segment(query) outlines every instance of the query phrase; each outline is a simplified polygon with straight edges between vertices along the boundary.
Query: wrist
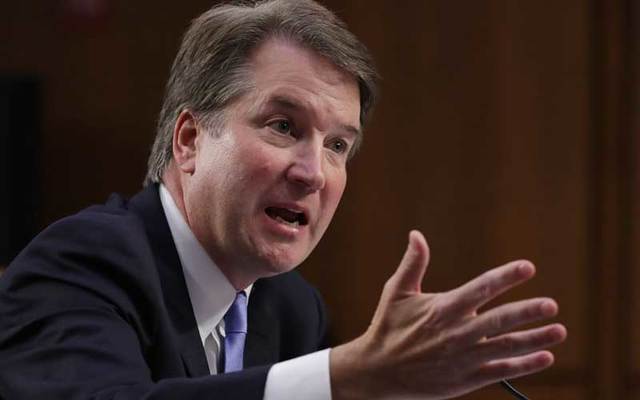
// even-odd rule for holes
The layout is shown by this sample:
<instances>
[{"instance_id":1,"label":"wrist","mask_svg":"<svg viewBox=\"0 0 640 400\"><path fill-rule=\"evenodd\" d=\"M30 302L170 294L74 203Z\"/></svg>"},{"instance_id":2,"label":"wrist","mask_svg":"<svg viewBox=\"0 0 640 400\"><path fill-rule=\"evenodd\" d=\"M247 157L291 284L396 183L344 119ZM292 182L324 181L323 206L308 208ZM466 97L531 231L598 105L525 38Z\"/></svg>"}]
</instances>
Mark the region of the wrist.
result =
<instances>
[{"instance_id":1,"label":"wrist","mask_svg":"<svg viewBox=\"0 0 640 400\"><path fill-rule=\"evenodd\" d=\"M352 341L331 349L329 358L330 360L330 375L332 400L338 400L351 399L355 400L364 399L373 399L371 387L371 365L366 361L368 357L365 340L361 337Z\"/></svg>"}]
</instances>

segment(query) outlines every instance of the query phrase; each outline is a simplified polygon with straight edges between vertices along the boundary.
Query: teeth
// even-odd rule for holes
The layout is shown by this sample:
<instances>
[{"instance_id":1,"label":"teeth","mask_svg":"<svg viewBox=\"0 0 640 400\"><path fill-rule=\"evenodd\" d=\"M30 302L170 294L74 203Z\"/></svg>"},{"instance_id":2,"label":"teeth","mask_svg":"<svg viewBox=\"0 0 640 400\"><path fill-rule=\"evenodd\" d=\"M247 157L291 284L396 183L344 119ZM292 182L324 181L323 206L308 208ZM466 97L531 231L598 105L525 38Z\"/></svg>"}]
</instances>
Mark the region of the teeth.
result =
<instances>
[{"instance_id":1,"label":"teeth","mask_svg":"<svg viewBox=\"0 0 640 400\"><path fill-rule=\"evenodd\" d=\"M276 216L275 218L278 222L292 226L297 227L299 226L299 221L297 220L290 222L285 220L279 216Z\"/></svg>"}]
</instances>

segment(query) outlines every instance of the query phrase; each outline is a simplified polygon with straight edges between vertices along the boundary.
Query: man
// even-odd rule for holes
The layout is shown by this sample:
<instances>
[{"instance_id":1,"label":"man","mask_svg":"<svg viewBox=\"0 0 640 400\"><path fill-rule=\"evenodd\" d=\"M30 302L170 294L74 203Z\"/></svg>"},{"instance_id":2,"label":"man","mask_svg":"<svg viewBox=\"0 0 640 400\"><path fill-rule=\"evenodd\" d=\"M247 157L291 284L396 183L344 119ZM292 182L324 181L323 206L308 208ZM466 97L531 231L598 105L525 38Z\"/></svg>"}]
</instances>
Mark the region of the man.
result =
<instances>
[{"instance_id":1,"label":"man","mask_svg":"<svg viewBox=\"0 0 640 400\"><path fill-rule=\"evenodd\" d=\"M501 266L450 292L424 295L419 288L428 263L428 246L419 231L410 232L408 248L395 274L387 281L370 328L354 341L324 351L324 311L318 295L293 269L308 256L327 228L346 186L346 163L361 141L363 124L373 103L375 73L368 53L335 16L310 0L274 0L251 5L225 5L213 8L193 22L174 61L149 166L146 189L129 201L114 195L105 206L95 206L48 227L17 257L0 282L0 397L64 399L237 399L450 398L506 378L529 374L551 366L554 357L544 349L565 339L566 331L559 323L513 333L515 327L556 315L556 302L541 297L508 304L477 314L477 309L494 297L533 276L535 267L523 260Z\"/></svg>"}]
</instances>

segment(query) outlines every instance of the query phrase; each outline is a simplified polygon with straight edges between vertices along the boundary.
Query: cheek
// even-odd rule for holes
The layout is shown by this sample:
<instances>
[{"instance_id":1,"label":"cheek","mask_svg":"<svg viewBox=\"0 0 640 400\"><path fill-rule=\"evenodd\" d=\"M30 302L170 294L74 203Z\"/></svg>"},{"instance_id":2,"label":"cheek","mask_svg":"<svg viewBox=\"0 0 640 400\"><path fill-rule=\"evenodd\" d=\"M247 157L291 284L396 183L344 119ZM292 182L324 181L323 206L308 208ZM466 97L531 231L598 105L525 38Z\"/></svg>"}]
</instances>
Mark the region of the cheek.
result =
<instances>
[{"instance_id":1,"label":"cheek","mask_svg":"<svg viewBox=\"0 0 640 400\"><path fill-rule=\"evenodd\" d=\"M329 177L326 182L325 193L324 205L328 213L332 216L338 206L344 192L346 185L346 181L347 179L345 171L336 171L333 175Z\"/></svg>"},{"instance_id":2,"label":"cheek","mask_svg":"<svg viewBox=\"0 0 640 400\"><path fill-rule=\"evenodd\" d=\"M243 177L249 183L257 186L263 183L270 184L280 173L284 167L283 161L277 152L266 149L261 146L254 146L252 150L245 153L242 160L238 160L237 165L243 165L242 171Z\"/></svg>"},{"instance_id":3,"label":"cheek","mask_svg":"<svg viewBox=\"0 0 640 400\"><path fill-rule=\"evenodd\" d=\"M277 168L277 164L274 160L265 158L256 158L252 164L251 177L256 184L259 184L259 182L269 182L276 173Z\"/></svg>"}]
</instances>

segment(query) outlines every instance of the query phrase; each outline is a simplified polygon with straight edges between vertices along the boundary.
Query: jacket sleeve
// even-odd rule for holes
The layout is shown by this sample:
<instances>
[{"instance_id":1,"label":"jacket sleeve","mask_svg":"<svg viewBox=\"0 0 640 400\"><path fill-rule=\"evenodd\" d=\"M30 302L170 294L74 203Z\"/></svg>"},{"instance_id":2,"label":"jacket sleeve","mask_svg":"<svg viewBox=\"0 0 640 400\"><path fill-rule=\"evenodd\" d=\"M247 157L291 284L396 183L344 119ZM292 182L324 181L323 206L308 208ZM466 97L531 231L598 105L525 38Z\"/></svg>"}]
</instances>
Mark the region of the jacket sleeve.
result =
<instances>
[{"instance_id":1,"label":"jacket sleeve","mask_svg":"<svg viewBox=\"0 0 640 400\"><path fill-rule=\"evenodd\" d=\"M149 366L155 356L148 350L154 345L158 316L153 313L158 307L152 303L162 300L149 294L158 292L158 281L141 279L141 271L150 256L144 242L136 239L145 235L135 234L135 224L122 223L120 219L100 221L72 217L47 229L24 250L9 267L0 281L0 399L136 399L262 399L269 366L252 368L237 373L191 378L177 375L171 378L155 377Z\"/></svg>"}]
</instances>

